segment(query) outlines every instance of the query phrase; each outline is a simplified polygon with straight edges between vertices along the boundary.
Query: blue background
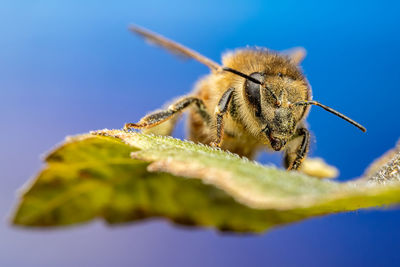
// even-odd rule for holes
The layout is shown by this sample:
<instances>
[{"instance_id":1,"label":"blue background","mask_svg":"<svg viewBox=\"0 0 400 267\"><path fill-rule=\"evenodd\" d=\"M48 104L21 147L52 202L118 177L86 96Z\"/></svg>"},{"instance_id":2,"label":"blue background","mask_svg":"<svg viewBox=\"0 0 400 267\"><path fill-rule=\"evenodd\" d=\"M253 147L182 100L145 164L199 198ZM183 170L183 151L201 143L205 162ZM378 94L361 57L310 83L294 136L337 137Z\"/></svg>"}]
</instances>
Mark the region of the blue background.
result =
<instances>
[{"instance_id":1,"label":"blue background","mask_svg":"<svg viewBox=\"0 0 400 267\"><path fill-rule=\"evenodd\" d=\"M279 50L302 45L309 53L302 66L313 88L314 98L343 112L366 126L368 130L366 134L317 107L313 108L308 119L314 136L312 155L322 157L340 169L342 180L359 176L371 161L393 146L399 136L400 56L399 1L274 1L200 1L196 3L181 0L161 1L142 1L3 1L0 10L0 168L0 214L3 219L0 225L0 266L277 266L371 266L398 265L400 260L400 212L395 209L384 211L360 211L313 219L274 230L261 236L240 236L222 235L210 229L190 230L173 226L162 220L110 228L98 221L86 225L60 230L28 230L11 227L7 221L17 196L16 190L43 167L40 156L66 136L103 128L120 128L126 122L133 122L173 97L187 93L198 78L208 72L207 68L193 61L184 63L163 51L147 45L126 30L129 23L139 24L176 40L218 61L222 51L248 45L257 45ZM279 156L262 156L260 160L278 162ZM185 129L181 123L175 135L183 138Z\"/></svg>"}]
</instances>

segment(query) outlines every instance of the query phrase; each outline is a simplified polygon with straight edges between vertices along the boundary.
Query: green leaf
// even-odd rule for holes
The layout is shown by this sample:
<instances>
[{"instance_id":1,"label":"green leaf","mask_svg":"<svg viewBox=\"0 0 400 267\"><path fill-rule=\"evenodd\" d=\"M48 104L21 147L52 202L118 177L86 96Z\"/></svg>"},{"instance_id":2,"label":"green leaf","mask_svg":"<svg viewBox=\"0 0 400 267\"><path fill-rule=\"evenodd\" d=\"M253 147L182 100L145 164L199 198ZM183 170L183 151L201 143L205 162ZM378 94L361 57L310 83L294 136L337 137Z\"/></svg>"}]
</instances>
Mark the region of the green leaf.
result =
<instances>
[{"instance_id":1,"label":"green leaf","mask_svg":"<svg viewBox=\"0 0 400 267\"><path fill-rule=\"evenodd\" d=\"M257 163L214 148L172 138L115 130L103 130L70 138L46 158L47 165L24 192L13 218L13 223L17 225L38 227L67 225L89 221L99 217L111 224L136 221L153 217L163 217L179 224L213 227L220 230L240 232L262 232L272 227L301 220L309 217L373 207L400 203L399 153L395 153L373 172L358 180L342 183L319 179L296 172L290 172L272 167L263 166Z\"/></svg>"}]
</instances>

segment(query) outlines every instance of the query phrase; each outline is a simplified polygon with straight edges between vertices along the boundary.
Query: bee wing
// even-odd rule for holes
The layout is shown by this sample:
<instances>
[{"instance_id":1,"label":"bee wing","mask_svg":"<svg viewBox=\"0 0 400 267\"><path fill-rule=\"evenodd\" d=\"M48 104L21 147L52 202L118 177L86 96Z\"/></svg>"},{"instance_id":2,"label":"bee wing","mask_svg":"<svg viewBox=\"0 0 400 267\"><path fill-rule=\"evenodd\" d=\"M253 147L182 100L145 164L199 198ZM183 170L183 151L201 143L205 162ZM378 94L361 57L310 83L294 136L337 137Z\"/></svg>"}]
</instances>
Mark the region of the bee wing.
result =
<instances>
[{"instance_id":1,"label":"bee wing","mask_svg":"<svg viewBox=\"0 0 400 267\"><path fill-rule=\"evenodd\" d=\"M304 59L306 55L306 50L302 47L295 47L290 49L282 51L281 53L286 55L297 65L301 63Z\"/></svg>"},{"instance_id":2,"label":"bee wing","mask_svg":"<svg viewBox=\"0 0 400 267\"><path fill-rule=\"evenodd\" d=\"M165 37L135 25L132 25L128 28L133 32L144 38L151 43L158 45L166 49L175 54L182 56L186 58L192 58L207 66L211 69L216 71L221 69L220 65L212 60L202 55L197 52L182 45L166 38Z\"/></svg>"}]
</instances>

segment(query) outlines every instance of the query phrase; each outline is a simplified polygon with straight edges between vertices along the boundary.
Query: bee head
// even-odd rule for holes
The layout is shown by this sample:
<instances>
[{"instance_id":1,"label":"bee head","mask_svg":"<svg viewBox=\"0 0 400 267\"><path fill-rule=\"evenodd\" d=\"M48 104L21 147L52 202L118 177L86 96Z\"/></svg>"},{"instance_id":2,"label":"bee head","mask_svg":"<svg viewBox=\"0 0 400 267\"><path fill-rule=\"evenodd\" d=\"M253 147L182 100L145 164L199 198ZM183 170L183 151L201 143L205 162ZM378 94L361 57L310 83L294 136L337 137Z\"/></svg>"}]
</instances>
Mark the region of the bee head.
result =
<instances>
[{"instance_id":1,"label":"bee head","mask_svg":"<svg viewBox=\"0 0 400 267\"><path fill-rule=\"evenodd\" d=\"M260 82L258 83L251 80L246 80L244 86L244 93L245 99L254 116L261 128L262 135L265 135L274 150L278 151L282 149L294 134L298 124L305 115L307 107L294 106L293 103L302 100L307 100L309 90L306 80L297 80L286 76L279 72L275 74L270 74L255 72L249 76Z\"/></svg>"}]
</instances>

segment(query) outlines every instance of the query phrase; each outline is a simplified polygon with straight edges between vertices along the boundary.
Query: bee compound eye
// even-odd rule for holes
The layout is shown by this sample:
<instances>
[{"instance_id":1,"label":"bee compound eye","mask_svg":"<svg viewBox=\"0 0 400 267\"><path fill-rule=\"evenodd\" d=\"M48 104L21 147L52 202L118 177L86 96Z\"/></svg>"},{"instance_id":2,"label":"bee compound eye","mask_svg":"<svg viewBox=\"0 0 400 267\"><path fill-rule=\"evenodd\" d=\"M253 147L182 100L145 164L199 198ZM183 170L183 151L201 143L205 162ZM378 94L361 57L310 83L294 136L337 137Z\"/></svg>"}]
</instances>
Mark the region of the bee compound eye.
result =
<instances>
[{"instance_id":1,"label":"bee compound eye","mask_svg":"<svg viewBox=\"0 0 400 267\"><path fill-rule=\"evenodd\" d=\"M249 80L246 80L244 88L245 90L245 95L250 105L254 107L255 109L255 115L260 117L261 113L260 94L261 85L253 82ZM250 74L250 78L251 77L258 80L262 82L264 81L264 77L261 73L257 72Z\"/></svg>"},{"instance_id":2,"label":"bee compound eye","mask_svg":"<svg viewBox=\"0 0 400 267\"><path fill-rule=\"evenodd\" d=\"M246 96L250 103L253 104L259 104L260 100L260 88L261 88L260 84L255 83L249 80L246 80L245 85L245 90ZM250 77L254 78L260 81L263 81L264 79L262 74L257 72L251 74Z\"/></svg>"}]
</instances>

